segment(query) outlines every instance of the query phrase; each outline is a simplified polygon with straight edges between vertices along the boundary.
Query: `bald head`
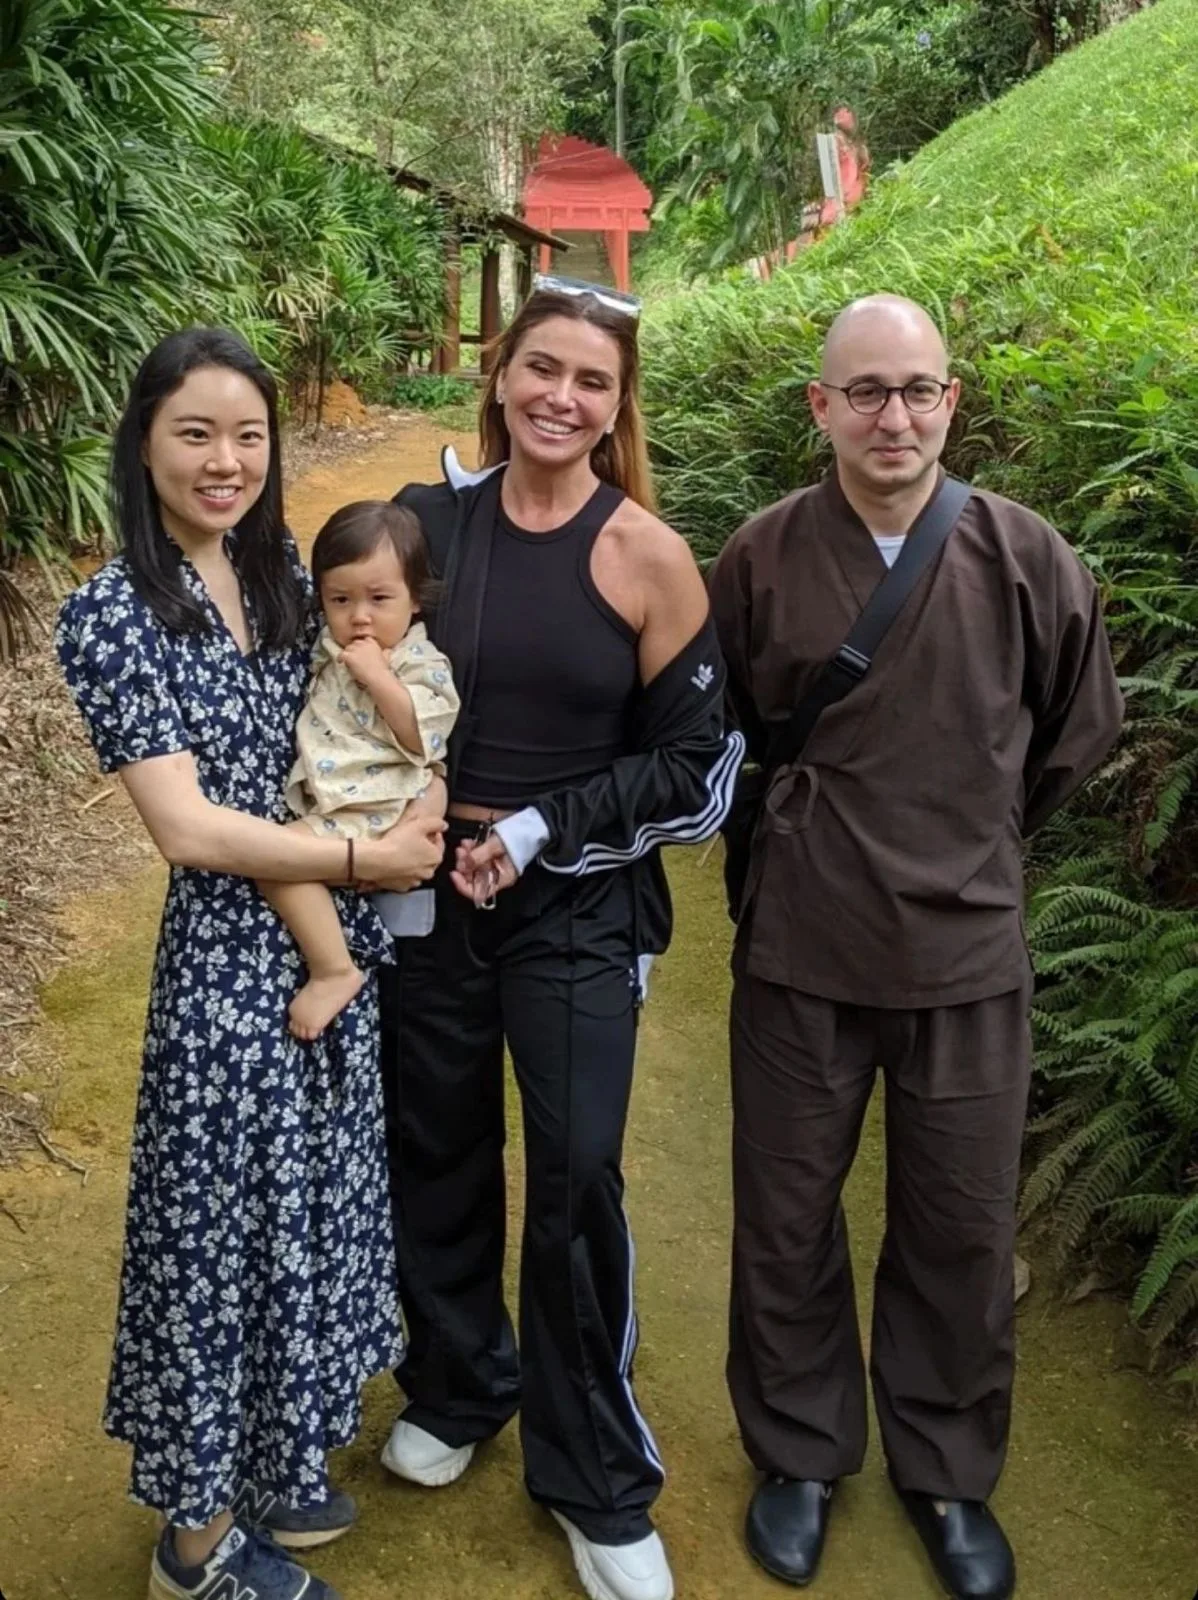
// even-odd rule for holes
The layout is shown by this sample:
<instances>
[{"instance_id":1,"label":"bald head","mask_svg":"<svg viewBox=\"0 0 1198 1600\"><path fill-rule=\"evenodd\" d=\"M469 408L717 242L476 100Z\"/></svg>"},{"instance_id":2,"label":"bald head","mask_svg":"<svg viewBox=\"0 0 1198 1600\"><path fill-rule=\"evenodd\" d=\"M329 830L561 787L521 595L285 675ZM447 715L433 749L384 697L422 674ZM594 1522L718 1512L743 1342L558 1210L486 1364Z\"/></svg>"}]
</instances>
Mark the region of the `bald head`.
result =
<instances>
[{"instance_id":1,"label":"bald head","mask_svg":"<svg viewBox=\"0 0 1198 1600\"><path fill-rule=\"evenodd\" d=\"M879 359L898 351L927 373L942 376L947 374L947 354L942 337L927 311L913 301L897 295L879 294L862 298L845 307L832 322L824 343L821 376L825 382L844 383L858 373L870 370Z\"/></svg>"},{"instance_id":2,"label":"bald head","mask_svg":"<svg viewBox=\"0 0 1198 1600\"><path fill-rule=\"evenodd\" d=\"M934 478L959 394L959 381L948 377L946 349L939 332L926 310L908 299L886 293L857 300L841 311L832 323L825 342L820 379L809 384L808 395L816 425L831 441L842 486L847 494L886 505L885 525L895 527L894 497L924 495Z\"/></svg>"}]
</instances>

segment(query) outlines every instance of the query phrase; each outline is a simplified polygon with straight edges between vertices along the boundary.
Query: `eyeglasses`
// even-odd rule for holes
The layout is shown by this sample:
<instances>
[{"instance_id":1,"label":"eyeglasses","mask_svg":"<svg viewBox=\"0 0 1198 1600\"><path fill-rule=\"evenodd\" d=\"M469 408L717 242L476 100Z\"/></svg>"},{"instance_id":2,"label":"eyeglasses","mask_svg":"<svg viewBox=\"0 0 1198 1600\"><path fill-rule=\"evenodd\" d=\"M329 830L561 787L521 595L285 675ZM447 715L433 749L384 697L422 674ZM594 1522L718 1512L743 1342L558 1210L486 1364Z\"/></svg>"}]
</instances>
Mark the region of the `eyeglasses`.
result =
<instances>
[{"instance_id":1,"label":"eyeglasses","mask_svg":"<svg viewBox=\"0 0 1198 1600\"><path fill-rule=\"evenodd\" d=\"M545 292L576 296L591 296L610 309L638 320L643 304L639 298L625 292L583 280L547 274L536 274L533 279L533 292Z\"/></svg>"},{"instance_id":2,"label":"eyeglasses","mask_svg":"<svg viewBox=\"0 0 1198 1600\"><path fill-rule=\"evenodd\" d=\"M855 412L865 415L877 414L884 410L892 394L899 394L907 411L917 414L926 414L936 411L952 384L928 378L916 378L901 386L888 386L868 380L858 381L846 387L818 380L823 388L837 390L845 395L850 406Z\"/></svg>"}]
</instances>

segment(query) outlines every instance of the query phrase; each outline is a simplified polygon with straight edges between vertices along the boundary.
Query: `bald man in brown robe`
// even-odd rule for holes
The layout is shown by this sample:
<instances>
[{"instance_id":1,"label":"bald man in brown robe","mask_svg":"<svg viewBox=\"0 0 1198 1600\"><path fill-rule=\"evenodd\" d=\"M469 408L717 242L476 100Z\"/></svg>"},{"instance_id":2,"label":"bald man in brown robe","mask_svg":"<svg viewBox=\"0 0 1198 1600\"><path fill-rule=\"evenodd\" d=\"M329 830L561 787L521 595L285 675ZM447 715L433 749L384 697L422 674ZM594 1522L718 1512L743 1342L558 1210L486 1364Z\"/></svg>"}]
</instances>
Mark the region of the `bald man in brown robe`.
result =
<instances>
[{"instance_id":1,"label":"bald man in brown robe","mask_svg":"<svg viewBox=\"0 0 1198 1600\"><path fill-rule=\"evenodd\" d=\"M835 1481L861 1469L866 1443L866 1385L841 1195L878 1068L886 1086L887 1226L875 1280L870 1376L890 1474L948 1593L977 1600L1006 1600L1016 1582L1012 1550L986 1502L1002 1471L1013 1378L1013 1261L1017 1183L1030 1068L1028 1013L1032 979L1022 928L1022 844L1100 764L1120 730L1122 707L1095 584L1065 541L1036 513L977 489L878 648L871 670L847 696L824 711L759 833L751 898L738 919L731 1021L735 1221L729 1383L746 1450L763 1474L745 1526L751 1553L778 1578L804 1585L818 1566ZM734 535L715 564L709 586L735 710L756 760L839 646L943 478L939 462L958 392L938 330L919 306L880 295L851 305L833 323L809 404L836 457L828 477L760 513Z\"/></svg>"}]
</instances>

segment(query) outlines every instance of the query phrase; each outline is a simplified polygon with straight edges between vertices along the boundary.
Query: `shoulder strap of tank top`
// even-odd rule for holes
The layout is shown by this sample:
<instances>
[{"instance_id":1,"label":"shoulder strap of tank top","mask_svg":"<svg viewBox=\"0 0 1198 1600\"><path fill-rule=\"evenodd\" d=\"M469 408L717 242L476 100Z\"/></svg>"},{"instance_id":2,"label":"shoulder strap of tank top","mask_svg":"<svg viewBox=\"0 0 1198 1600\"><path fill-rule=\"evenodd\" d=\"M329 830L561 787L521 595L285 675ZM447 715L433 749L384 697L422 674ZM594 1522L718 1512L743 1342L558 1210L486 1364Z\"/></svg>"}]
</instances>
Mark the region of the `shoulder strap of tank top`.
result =
<instances>
[{"instance_id":1,"label":"shoulder strap of tank top","mask_svg":"<svg viewBox=\"0 0 1198 1600\"><path fill-rule=\"evenodd\" d=\"M577 515L578 532L585 535L587 544L591 543L626 498L625 492L614 485L601 481L596 491Z\"/></svg>"},{"instance_id":2,"label":"shoulder strap of tank top","mask_svg":"<svg viewBox=\"0 0 1198 1600\"><path fill-rule=\"evenodd\" d=\"M577 543L577 576L583 591L599 612L624 640L635 644L637 633L601 592L595 582L591 568L591 554L595 540L602 529L627 497L624 491L606 482L602 482L580 514L579 537Z\"/></svg>"}]
</instances>

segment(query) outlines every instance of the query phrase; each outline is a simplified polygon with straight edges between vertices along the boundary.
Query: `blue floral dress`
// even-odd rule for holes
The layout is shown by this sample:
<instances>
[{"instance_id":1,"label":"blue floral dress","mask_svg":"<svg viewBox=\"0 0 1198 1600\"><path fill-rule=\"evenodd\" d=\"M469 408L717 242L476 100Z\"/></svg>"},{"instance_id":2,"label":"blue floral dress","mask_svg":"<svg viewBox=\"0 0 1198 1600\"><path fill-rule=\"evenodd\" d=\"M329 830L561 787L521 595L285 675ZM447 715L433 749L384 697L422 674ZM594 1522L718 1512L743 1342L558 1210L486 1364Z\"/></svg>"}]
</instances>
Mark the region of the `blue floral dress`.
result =
<instances>
[{"instance_id":1,"label":"blue floral dress","mask_svg":"<svg viewBox=\"0 0 1198 1600\"><path fill-rule=\"evenodd\" d=\"M155 963L133 1140L125 1249L114 1357L104 1422L108 1433L133 1445L132 1496L184 1527L202 1527L252 1482L302 1509L324 1501L326 1450L350 1442L359 1428L362 1380L396 1363L402 1347L386 1175L375 978L316 1043L302 1043L287 1033L287 1006L303 977L300 954L276 915L247 878L175 867L171 873ZM187 634L166 630L134 591L125 561L118 557L75 592L62 608L55 643L104 771L172 752L191 751L204 795L214 803L280 822L315 627L296 648L242 654L189 562L179 570L209 618L209 632ZM384 960L388 941L368 901L339 896L348 939L360 965Z\"/></svg>"}]
</instances>

